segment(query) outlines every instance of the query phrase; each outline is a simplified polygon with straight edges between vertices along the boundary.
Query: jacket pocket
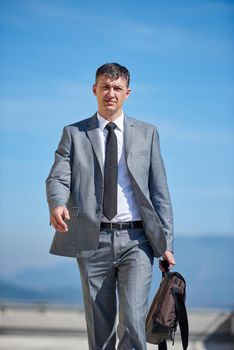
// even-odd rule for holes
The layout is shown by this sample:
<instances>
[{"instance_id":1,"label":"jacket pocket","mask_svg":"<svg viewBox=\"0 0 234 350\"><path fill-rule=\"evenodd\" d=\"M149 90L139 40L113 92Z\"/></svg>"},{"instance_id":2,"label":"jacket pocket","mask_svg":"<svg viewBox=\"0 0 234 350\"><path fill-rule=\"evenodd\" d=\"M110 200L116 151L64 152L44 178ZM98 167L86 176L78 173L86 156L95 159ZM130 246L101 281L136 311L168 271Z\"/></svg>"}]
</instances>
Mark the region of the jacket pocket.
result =
<instances>
[{"instance_id":1,"label":"jacket pocket","mask_svg":"<svg viewBox=\"0 0 234 350\"><path fill-rule=\"evenodd\" d=\"M149 156L151 154L146 150L140 150L142 151L131 152L131 155L134 157L144 156L145 157Z\"/></svg>"},{"instance_id":2,"label":"jacket pocket","mask_svg":"<svg viewBox=\"0 0 234 350\"><path fill-rule=\"evenodd\" d=\"M77 217L79 214L79 207L77 206L73 206L68 209L71 217Z\"/></svg>"}]
</instances>

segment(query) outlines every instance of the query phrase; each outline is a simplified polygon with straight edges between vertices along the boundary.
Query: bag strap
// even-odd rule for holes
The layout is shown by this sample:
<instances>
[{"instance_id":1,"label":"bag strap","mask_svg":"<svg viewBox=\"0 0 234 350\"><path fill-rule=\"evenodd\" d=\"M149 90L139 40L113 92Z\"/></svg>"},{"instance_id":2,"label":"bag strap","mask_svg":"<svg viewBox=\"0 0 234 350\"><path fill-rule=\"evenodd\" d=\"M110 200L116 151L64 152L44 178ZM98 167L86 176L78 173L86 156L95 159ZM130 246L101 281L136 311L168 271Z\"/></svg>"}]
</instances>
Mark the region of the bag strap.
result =
<instances>
[{"instance_id":1,"label":"bag strap","mask_svg":"<svg viewBox=\"0 0 234 350\"><path fill-rule=\"evenodd\" d=\"M166 277L165 276L169 271L169 263L165 260L160 260L159 262L162 267L163 267L164 271L162 273L162 278ZM158 350L167 350L167 343L165 339L164 341L159 344L158 345Z\"/></svg>"},{"instance_id":2,"label":"bag strap","mask_svg":"<svg viewBox=\"0 0 234 350\"><path fill-rule=\"evenodd\" d=\"M172 290L172 294L174 298L176 310L176 314L178 315L178 321L180 329L182 342L183 348L183 350L186 350L188 345L188 337L189 333L188 320L187 313L185 305L183 296L179 288L177 287L173 287Z\"/></svg>"},{"instance_id":3,"label":"bag strap","mask_svg":"<svg viewBox=\"0 0 234 350\"><path fill-rule=\"evenodd\" d=\"M167 350L167 344L165 339L164 341L159 344L158 345L158 350Z\"/></svg>"},{"instance_id":4,"label":"bag strap","mask_svg":"<svg viewBox=\"0 0 234 350\"><path fill-rule=\"evenodd\" d=\"M184 301L184 298L179 288L178 288L174 286L172 289L172 296L173 294L176 310L176 312L178 317L178 321L180 329L183 348L183 350L186 350L188 346L189 329L187 313ZM161 273L163 278L169 271L169 265L167 261L165 260L161 260L160 263L166 272ZM161 344L158 345L158 349L161 350L167 350L167 344L165 339Z\"/></svg>"}]
</instances>

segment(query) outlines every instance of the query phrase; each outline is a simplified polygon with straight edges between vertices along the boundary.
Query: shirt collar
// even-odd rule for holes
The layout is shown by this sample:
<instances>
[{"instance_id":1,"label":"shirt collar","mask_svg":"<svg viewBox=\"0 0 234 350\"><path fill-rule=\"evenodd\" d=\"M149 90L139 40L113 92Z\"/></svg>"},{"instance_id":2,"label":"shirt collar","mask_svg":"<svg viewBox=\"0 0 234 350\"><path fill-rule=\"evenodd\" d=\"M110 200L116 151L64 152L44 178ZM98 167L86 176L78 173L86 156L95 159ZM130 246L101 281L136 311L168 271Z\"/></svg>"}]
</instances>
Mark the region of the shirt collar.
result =
<instances>
[{"instance_id":1,"label":"shirt collar","mask_svg":"<svg viewBox=\"0 0 234 350\"><path fill-rule=\"evenodd\" d=\"M123 132L124 119L124 115L123 110L121 114L114 122L117 126L118 129ZM99 124L99 127L103 132L106 126L109 122L109 121L104 118L97 112L97 116Z\"/></svg>"}]
</instances>

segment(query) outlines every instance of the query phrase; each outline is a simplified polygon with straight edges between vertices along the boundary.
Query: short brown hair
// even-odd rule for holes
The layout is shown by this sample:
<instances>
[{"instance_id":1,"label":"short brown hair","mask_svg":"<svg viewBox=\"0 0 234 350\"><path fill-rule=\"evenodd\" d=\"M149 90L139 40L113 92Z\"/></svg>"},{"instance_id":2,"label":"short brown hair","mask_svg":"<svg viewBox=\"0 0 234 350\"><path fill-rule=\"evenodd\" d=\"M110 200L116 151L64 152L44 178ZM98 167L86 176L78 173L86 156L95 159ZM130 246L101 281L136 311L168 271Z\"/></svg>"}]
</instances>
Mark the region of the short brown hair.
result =
<instances>
[{"instance_id":1,"label":"short brown hair","mask_svg":"<svg viewBox=\"0 0 234 350\"><path fill-rule=\"evenodd\" d=\"M98 79L98 78L103 75L110 77L112 79L117 79L121 77L125 79L127 84L127 87L129 87L130 81L130 74L127 68L117 63L106 63L97 69L96 74L96 84Z\"/></svg>"}]
</instances>

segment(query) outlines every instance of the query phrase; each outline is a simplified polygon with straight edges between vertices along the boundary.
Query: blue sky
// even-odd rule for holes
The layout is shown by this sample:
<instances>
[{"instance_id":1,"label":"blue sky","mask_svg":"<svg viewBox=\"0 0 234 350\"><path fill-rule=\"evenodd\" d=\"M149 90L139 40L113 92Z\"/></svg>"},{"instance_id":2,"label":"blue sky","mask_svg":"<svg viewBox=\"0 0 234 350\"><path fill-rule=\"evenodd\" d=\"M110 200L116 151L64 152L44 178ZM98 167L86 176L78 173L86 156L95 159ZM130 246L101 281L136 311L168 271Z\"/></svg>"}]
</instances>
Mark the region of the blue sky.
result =
<instances>
[{"instance_id":1,"label":"blue sky","mask_svg":"<svg viewBox=\"0 0 234 350\"><path fill-rule=\"evenodd\" d=\"M160 1L154 0L109 2L69 0L1 0L0 33L1 46L0 67L1 83L0 87L1 135L0 147L1 155L1 234L0 263L4 268L3 274L18 271L28 266L35 266L57 263L59 258L49 256L48 251L53 232L49 225L44 182L50 169L63 126L90 116L96 111L96 102L92 92L95 70L105 62L118 62L128 67L132 76L131 82L132 94L126 103L125 110L127 114L154 124L158 126L174 211L176 234L189 236L218 234L233 235L234 182L233 129L233 23L234 5L232 1Z\"/></svg>"}]
</instances>

